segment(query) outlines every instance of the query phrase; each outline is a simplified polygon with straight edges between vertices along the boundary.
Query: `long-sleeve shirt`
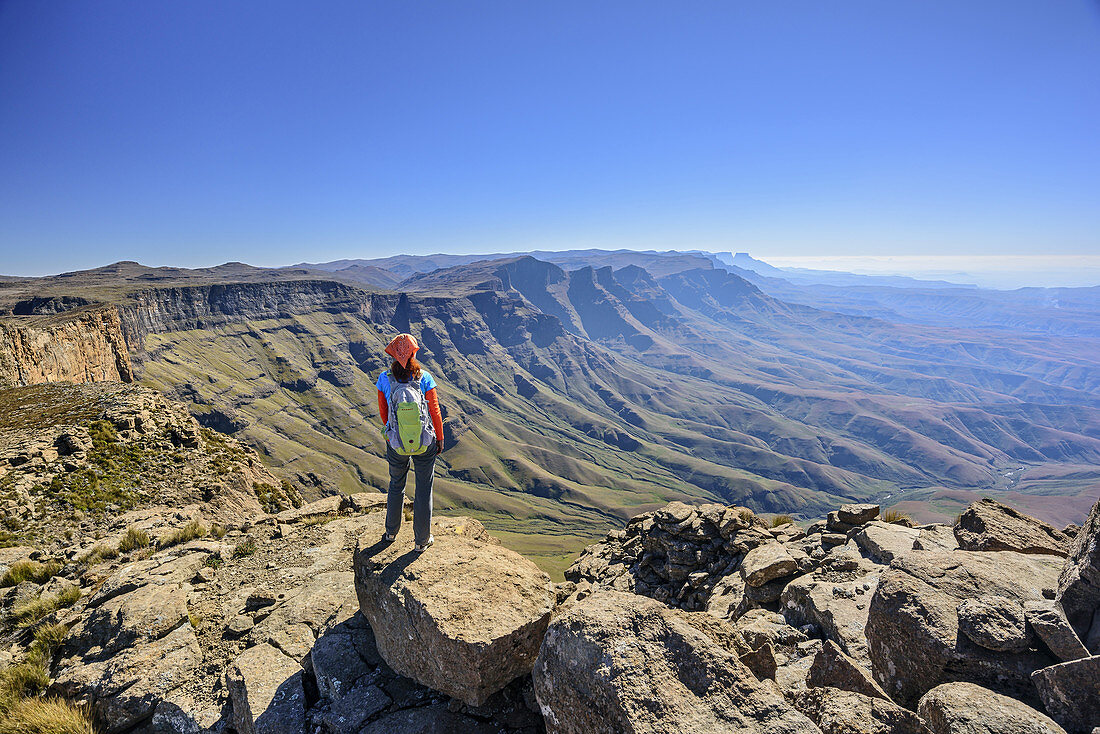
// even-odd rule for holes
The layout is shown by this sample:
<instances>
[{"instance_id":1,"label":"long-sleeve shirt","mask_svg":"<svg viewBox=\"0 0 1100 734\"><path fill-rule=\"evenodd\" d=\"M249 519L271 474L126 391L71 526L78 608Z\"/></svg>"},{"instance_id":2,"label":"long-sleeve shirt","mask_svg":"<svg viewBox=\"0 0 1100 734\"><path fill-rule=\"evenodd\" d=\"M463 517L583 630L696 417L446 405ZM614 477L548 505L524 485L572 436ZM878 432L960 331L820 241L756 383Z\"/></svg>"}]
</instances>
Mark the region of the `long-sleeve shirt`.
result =
<instances>
[{"instance_id":1,"label":"long-sleeve shirt","mask_svg":"<svg viewBox=\"0 0 1100 734\"><path fill-rule=\"evenodd\" d=\"M441 443L443 438L443 430L442 421L435 381L426 371L422 370L420 384L425 396L436 437ZM388 371L381 375L376 386L377 390L377 398L379 410L383 424L388 423L389 412L388 397L390 386L390 375Z\"/></svg>"}]
</instances>

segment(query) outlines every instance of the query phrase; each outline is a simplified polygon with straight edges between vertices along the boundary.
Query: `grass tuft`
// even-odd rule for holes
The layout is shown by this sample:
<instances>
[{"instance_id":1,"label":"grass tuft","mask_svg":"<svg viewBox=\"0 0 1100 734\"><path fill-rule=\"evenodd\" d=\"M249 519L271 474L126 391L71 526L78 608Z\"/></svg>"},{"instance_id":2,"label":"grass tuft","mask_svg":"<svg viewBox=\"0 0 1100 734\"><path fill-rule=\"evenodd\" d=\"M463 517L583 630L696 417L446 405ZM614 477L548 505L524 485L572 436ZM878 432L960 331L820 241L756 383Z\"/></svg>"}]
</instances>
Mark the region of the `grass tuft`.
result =
<instances>
[{"instance_id":1,"label":"grass tuft","mask_svg":"<svg viewBox=\"0 0 1100 734\"><path fill-rule=\"evenodd\" d=\"M755 518L755 514L751 509L747 508L740 508L738 511L738 515L740 519L744 522L748 523L752 523Z\"/></svg>"},{"instance_id":2,"label":"grass tuft","mask_svg":"<svg viewBox=\"0 0 1100 734\"><path fill-rule=\"evenodd\" d=\"M96 734L86 708L57 698L24 698L13 702L0 720L0 734Z\"/></svg>"},{"instance_id":3,"label":"grass tuft","mask_svg":"<svg viewBox=\"0 0 1100 734\"><path fill-rule=\"evenodd\" d=\"M128 553L137 549L149 547L151 544L151 539L147 531L134 527L129 527L119 543L118 550L122 553Z\"/></svg>"},{"instance_id":4,"label":"grass tuft","mask_svg":"<svg viewBox=\"0 0 1100 734\"><path fill-rule=\"evenodd\" d=\"M213 553L205 558L203 562L203 566L216 569L224 564L224 560L220 553Z\"/></svg>"},{"instance_id":5,"label":"grass tuft","mask_svg":"<svg viewBox=\"0 0 1100 734\"><path fill-rule=\"evenodd\" d=\"M773 516L770 520L770 528L775 528L790 523L794 522L794 518L786 513Z\"/></svg>"},{"instance_id":6,"label":"grass tuft","mask_svg":"<svg viewBox=\"0 0 1100 734\"><path fill-rule=\"evenodd\" d=\"M158 538L157 547L161 549L184 543L205 536L207 532L207 527L197 520L193 520L181 527L173 530Z\"/></svg>"},{"instance_id":7,"label":"grass tuft","mask_svg":"<svg viewBox=\"0 0 1100 734\"><path fill-rule=\"evenodd\" d=\"M57 574L60 570L60 564L53 561L44 564L30 560L25 560L14 562L0 579L0 587L8 587L17 585L25 581L31 581L38 584L44 583Z\"/></svg>"},{"instance_id":8,"label":"grass tuft","mask_svg":"<svg viewBox=\"0 0 1100 734\"><path fill-rule=\"evenodd\" d=\"M86 566L92 566L105 561L113 559L118 557L119 551L105 544L98 544L89 551L78 559L77 562Z\"/></svg>"},{"instance_id":9,"label":"grass tuft","mask_svg":"<svg viewBox=\"0 0 1100 734\"><path fill-rule=\"evenodd\" d=\"M12 609L10 618L19 627L28 627L36 623L57 609L71 606L82 597L80 587L74 586L68 588L59 595L43 595L30 600Z\"/></svg>"},{"instance_id":10,"label":"grass tuft","mask_svg":"<svg viewBox=\"0 0 1100 734\"><path fill-rule=\"evenodd\" d=\"M217 523L211 524L210 532L211 536L216 539L220 539L224 538L227 533L227 528L223 525Z\"/></svg>"},{"instance_id":11,"label":"grass tuft","mask_svg":"<svg viewBox=\"0 0 1100 734\"><path fill-rule=\"evenodd\" d=\"M909 515L893 509L887 509L882 512L881 516L881 520L886 523L898 523L912 521Z\"/></svg>"},{"instance_id":12,"label":"grass tuft","mask_svg":"<svg viewBox=\"0 0 1100 734\"><path fill-rule=\"evenodd\" d=\"M248 537L236 546L232 554L234 558L243 558L253 555L257 550L257 543L253 538Z\"/></svg>"}]
</instances>

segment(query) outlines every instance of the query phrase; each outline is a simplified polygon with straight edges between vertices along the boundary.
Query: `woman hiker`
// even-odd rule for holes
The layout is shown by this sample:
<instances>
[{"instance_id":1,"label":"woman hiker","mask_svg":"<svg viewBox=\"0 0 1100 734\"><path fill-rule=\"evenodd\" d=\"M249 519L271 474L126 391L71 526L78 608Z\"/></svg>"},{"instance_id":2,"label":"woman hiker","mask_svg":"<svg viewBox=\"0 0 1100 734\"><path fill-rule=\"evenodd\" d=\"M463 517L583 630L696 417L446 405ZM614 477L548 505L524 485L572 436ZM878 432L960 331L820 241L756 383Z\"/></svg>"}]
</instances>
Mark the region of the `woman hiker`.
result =
<instances>
[{"instance_id":1,"label":"woman hiker","mask_svg":"<svg viewBox=\"0 0 1100 734\"><path fill-rule=\"evenodd\" d=\"M411 334L400 334L390 342L384 352L393 358L390 369L381 374L376 384L378 405L383 423L382 435L386 438L390 480L387 501L384 541L391 542L395 540L402 521L405 486L411 457L415 476L415 493L413 505L413 524L415 551L422 552L435 541L431 533L433 473L436 458L443 449L443 430L435 380L415 359L419 346Z\"/></svg>"}]
</instances>

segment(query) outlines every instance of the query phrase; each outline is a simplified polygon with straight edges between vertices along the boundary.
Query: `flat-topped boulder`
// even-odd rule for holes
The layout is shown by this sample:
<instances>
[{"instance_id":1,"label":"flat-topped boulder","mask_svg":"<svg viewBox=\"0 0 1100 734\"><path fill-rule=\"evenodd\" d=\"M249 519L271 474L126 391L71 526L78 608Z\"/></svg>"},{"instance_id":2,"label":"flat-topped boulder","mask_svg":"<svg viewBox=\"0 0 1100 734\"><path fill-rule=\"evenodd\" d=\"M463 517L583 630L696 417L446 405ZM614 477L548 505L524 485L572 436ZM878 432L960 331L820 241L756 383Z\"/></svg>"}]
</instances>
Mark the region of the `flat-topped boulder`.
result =
<instances>
[{"instance_id":1,"label":"flat-topped boulder","mask_svg":"<svg viewBox=\"0 0 1100 734\"><path fill-rule=\"evenodd\" d=\"M467 518L438 519L434 528L435 543L423 553L415 553L409 522L393 543L383 543L380 533L363 535L358 542L354 562L356 591L361 611L372 627L380 656L397 672L475 707L516 678L531 672L556 598L550 578L522 556L495 543L478 521Z\"/></svg>"},{"instance_id":2,"label":"flat-topped boulder","mask_svg":"<svg viewBox=\"0 0 1100 734\"><path fill-rule=\"evenodd\" d=\"M549 734L589 734L593 732L647 734L662 732L717 732L819 734L819 729L804 715L796 711L771 684L759 681L738 655L738 633L726 623L706 613L687 612L635 595L609 590L602 590L567 606L549 627L533 674L535 691Z\"/></svg>"},{"instance_id":3,"label":"flat-topped boulder","mask_svg":"<svg viewBox=\"0 0 1100 734\"><path fill-rule=\"evenodd\" d=\"M1026 515L1008 506L989 498L984 498L972 504L960 517L955 526L954 533L961 549L975 551L1014 551L1018 553L1053 555L1064 557L1069 553L1071 539L1061 531L1046 523Z\"/></svg>"}]
</instances>

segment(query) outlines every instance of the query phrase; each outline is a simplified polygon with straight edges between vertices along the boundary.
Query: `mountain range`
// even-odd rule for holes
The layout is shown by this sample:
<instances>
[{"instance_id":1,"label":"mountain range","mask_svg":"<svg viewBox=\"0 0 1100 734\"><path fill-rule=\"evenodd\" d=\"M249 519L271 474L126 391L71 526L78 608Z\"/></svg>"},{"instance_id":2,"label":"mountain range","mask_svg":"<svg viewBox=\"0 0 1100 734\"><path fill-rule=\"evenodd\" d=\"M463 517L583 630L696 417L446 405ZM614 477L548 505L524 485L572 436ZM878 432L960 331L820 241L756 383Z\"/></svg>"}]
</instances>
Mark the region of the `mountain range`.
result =
<instances>
[{"instance_id":1,"label":"mountain range","mask_svg":"<svg viewBox=\"0 0 1100 734\"><path fill-rule=\"evenodd\" d=\"M437 506L480 518L495 534L551 571L560 571L579 547L636 514L678 499L715 501L810 518L847 501L874 499L930 519L947 519L981 493L997 490L1002 498L1054 523L1081 520L1100 486L1100 310L1094 288L1000 292L936 284L835 285L789 280L743 267L707 252L588 251L500 256L410 256L265 269L234 263L208 269L148 268L131 262L46 278L11 278L0 283L1 376L12 382L122 375L124 356L135 380L185 402L202 424L230 432L257 449L276 474L297 484L307 496L385 486L388 477L378 434L373 383L386 364L381 350L394 334L408 330L420 340L422 363L440 381L447 447L438 465ZM66 338L82 344L117 321L101 347L77 356Z\"/></svg>"}]
</instances>

